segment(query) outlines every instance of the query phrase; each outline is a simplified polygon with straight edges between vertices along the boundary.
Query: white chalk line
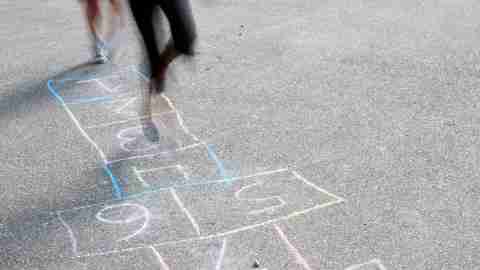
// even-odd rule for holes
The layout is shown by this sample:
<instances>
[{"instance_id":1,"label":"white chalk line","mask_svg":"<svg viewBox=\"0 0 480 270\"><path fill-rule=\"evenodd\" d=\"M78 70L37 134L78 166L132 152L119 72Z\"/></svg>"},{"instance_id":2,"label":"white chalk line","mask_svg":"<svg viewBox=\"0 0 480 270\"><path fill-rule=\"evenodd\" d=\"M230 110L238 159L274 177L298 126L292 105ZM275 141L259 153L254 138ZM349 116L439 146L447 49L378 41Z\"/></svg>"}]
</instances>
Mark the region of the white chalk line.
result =
<instances>
[{"instance_id":1,"label":"white chalk line","mask_svg":"<svg viewBox=\"0 0 480 270\"><path fill-rule=\"evenodd\" d=\"M150 116L144 115L142 116L136 117L118 121L107 122L105 123L95 125L87 126L86 129L99 128L111 126L119 124L122 124L139 120L150 118ZM171 113L171 111L167 111L165 112L154 114L152 114L152 117L159 116L160 116L163 114Z\"/></svg>"},{"instance_id":2,"label":"white chalk line","mask_svg":"<svg viewBox=\"0 0 480 270\"><path fill-rule=\"evenodd\" d=\"M70 237L72 245L72 251L75 256L78 256L78 245L77 240L75 236L71 227L66 222L62 217L60 212L56 212L57 217L65 228L67 229L69 237Z\"/></svg>"},{"instance_id":3,"label":"white chalk line","mask_svg":"<svg viewBox=\"0 0 480 270\"><path fill-rule=\"evenodd\" d=\"M179 171L183 174L185 180L190 180L190 176L182 165L178 164L176 166Z\"/></svg>"},{"instance_id":4,"label":"white chalk line","mask_svg":"<svg viewBox=\"0 0 480 270\"><path fill-rule=\"evenodd\" d=\"M183 117L181 117L181 112L177 109L175 109L177 120L179 124L185 133L189 135L189 136L193 138L193 140L198 141L198 142L201 141L198 137L191 132L190 131L186 125L184 124ZM168 101L169 102L171 101L167 98L169 97L165 97ZM173 108L175 108L174 106Z\"/></svg>"},{"instance_id":5,"label":"white chalk line","mask_svg":"<svg viewBox=\"0 0 480 270\"><path fill-rule=\"evenodd\" d=\"M129 97L131 98L126 98L127 102L126 102L121 106L120 107L113 110L115 112L113 113L121 114L123 110L129 106L139 98L137 97Z\"/></svg>"},{"instance_id":6,"label":"white chalk line","mask_svg":"<svg viewBox=\"0 0 480 270\"><path fill-rule=\"evenodd\" d=\"M125 67L125 69L110 73L108 75L104 75L99 77L94 77L90 79L82 80L76 79L74 78L70 79L65 79L60 81L74 81L77 83L87 83L96 80L105 79L121 75L121 74L131 72L131 69L136 67L133 65L129 65L131 66Z\"/></svg>"},{"instance_id":7,"label":"white chalk line","mask_svg":"<svg viewBox=\"0 0 480 270\"><path fill-rule=\"evenodd\" d=\"M312 187L318 191L319 191L337 199L340 203L341 202L345 201L345 199L327 191L328 190L323 189L319 187L313 183L309 181L305 178L295 171L292 171L292 174L296 177L302 181L306 184Z\"/></svg>"},{"instance_id":8,"label":"white chalk line","mask_svg":"<svg viewBox=\"0 0 480 270\"><path fill-rule=\"evenodd\" d=\"M255 177L269 175L277 173L282 172L288 171L288 169L284 168L283 169L271 170L244 176L234 177L228 180L224 180L224 179L205 182L198 183L194 183L182 185L168 187L157 189L149 193L163 192L167 191L171 188L177 188L193 186L202 185L214 184L218 183L222 183L241 180ZM87 208L118 202L118 200L106 200L99 203L93 204L72 208L60 210L57 210L57 212L69 212L81 209ZM134 199L133 195L126 198ZM146 193L141 193L144 194Z\"/></svg>"},{"instance_id":9,"label":"white chalk line","mask_svg":"<svg viewBox=\"0 0 480 270\"><path fill-rule=\"evenodd\" d=\"M359 264L352 265L346 268L345 270L355 270L359 269L364 266L369 265L373 265L371 264L378 266L379 269L382 270L387 270L387 269L382 263L380 259L375 258L367 262Z\"/></svg>"},{"instance_id":10,"label":"white chalk line","mask_svg":"<svg viewBox=\"0 0 480 270\"><path fill-rule=\"evenodd\" d=\"M201 235L200 230L200 228L197 222L194 217L193 217L189 211L184 205L182 201L179 197L174 188L170 188L169 190L171 194L178 206L184 213L188 218L193 227L194 227L196 234L200 236Z\"/></svg>"},{"instance_id":11,"label":"white chalk line","mask_svg":"<svg viewBox=\"0 0 480 270\"><path fill-rule=\"evenodd\" d=\"M274 227L277 232L282 240L287 246L289 250L295 257L297 263L301 265L307 270L312 270L312 269L306 260L301 254L295 246L290 242L285 234L276 223Z\"/></svg>"},{"instance_id":12,"label":"white chalk line","mask_svg":"<svg viewBox=\"0 0 480 270\"><path fill-rule=\"evenodd\" d=\"M158 260L163 270L170 270L169 266L166 263L163 258L160 254L155 248L155 247L152 246L148 247L151 249Z\"/></svg>"},{"instance_id":13,"label":"white chalk line","mask_svg":"<svg viewBox=\"0 0 480 270\"><path fill-rule=\"evenodd\" d=\"M77 81L76 83L79 84L85 83L96 82L102 88L108 92L110 93L114 93L113 89L110 88L102 82L101 83L100 78L91 78L93 79ZM118 86L114 88L118 88Z\"/></svg>"},{"instance_id":14,"label":"white chalk line","mask_svg":"<svg viewBox=\"0 0 480 270\"><path fill-rule=\"evenodd\" d=\"M149 78L144 75L146 74L144 74L137 69L136 67L132 66L131 69L136 73L147 82L151 81L150 80Z\"/></svg>"},{"instance_id":15,"label":"white chalk line","mask_svg":"<svg viewBox=\"0 0 480 270\"><path fill-rule=\"evenodd\" d=\"M223 260L225 255L227 244L227 238L224 238L222 242L222 246L220 251L219 254L215 269L216 270L221 270L222 264L223 264Z\"/></svg>"},{"instance_id":16,"label":"white chalk line","mask_svg":"<svg viewBox=\"0 0 480 270\"><path fill-rule=\"evenodd\" d=\"M173 245L192 242L212 239L219 238L260 227L268 225L282 221L288 220L301 215L304 215L315 210L327 207L342 202L336 201L326 203L322 204L300 211L295 212L286 216L281 217L274 219L268 220L257 224L246 226L233 230L221 233L213 234L205 236L174 241L169 241L153 244L156 248L158 246ZM104 252L92 253L81 254L73 258L81 258L90 257L101 256L119 253L135 250L142 249L146 246L139 246L125 249L113 250Z\"/></svg>"},{"instance_id":17,"label":"white chalk line","mask_svg":"<svg viewBox=\"0 0 480 270\"><path fill-rule=\"evenodd\" d=\"M82 101L83 97L73 96L75 97L68 97L69 99L76 100L80 100L78 101L65 102L65 104L70 105L72 105L92 106L92 104L112 103L119 100L134 98L136 96L129 96L133 93L126 92L124 93L117 93L115 97L109 96L97 96L91 97L93 101L88 102Z\"/></svg>"},{"instance_id":18,"label":"white chalk line","mask_svg":"<svg viewBox=\"0 0 480 270\"><path fill-rule=\"evenodd\" d=\"M88 142L90 142L97 151L105 165L106 163L107 165L107 159L105 154L104 153L96 143L96 142L91 139L89 135L85 132L80 123L76 118L69 108L62 99L60 103L61 105L67 113L78 129L82 135L86 138ZM52 90L56 92L56 88Z\"/></svg>"},{"instance_id":19,"label":"white chalk line","mask_svg":"<svg viewBox=\"0 0 480 270\"><path fill-rule=\"evenodd\" d=\"M93 80L98 83L101 87L105 89L107 92L112 93L114 92L113 89L112 89L107 86L102 82L98 79Z\"/></svg>"},{"instance_id":20,"label":"white chalk line","mask_svg":"<svg viewBox=\"0 0 480 270\"><path fill-rule=\"evenodd\" d=\"M201 143L194 143L196 144L192 144L185 146L177 148L171 150L158 152L150 154L140 155L136 155L125 158L112 160L111 161L107 161L107 164L110 165L119 162L131 160L146 158L152 158L156 156L168 154L170 154L183 151L189 149L197 147L203 144Z\"/></svg>"}]
</instances>

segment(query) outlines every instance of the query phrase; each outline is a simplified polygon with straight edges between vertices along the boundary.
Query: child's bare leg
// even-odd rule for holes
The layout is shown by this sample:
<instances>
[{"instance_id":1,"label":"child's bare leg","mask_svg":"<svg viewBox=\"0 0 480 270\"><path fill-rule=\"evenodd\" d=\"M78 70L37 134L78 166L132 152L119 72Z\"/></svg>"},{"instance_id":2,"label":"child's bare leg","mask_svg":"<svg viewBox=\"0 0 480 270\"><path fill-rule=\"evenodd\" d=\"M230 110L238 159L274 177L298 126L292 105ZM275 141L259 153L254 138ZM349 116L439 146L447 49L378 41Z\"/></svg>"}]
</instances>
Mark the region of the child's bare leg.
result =
<instances>
[{"instance_id":1,"label":"child's bare leg","mask_svg":"<svg viewBox=\"0 0 480 270\"><path fill-rule=\"evenodd\" d=\"M107 35L107 39L113 42L118 42L115 40L117 33L118 33L124 29L126 25L126 21L125 4L122 0L110 0L110 13L111 15L109 19L109 29Z\"/></svg>"},{"instance_id":2,"label":"child's bare leg","mask_svg":"<svg viewBox=\"0 0 480 270\"><path fill-rule=\"evenodd\" d=\"M96 0L86 0L85 3L85 12L88 26L93 39L95 41L99 40L98 25L98 19L100 14L100 10L98 1Z\"/></svg>"},{"instance_id":3,"label":"child's bare leg","mask_svg":"<svg viewBox=\"0 0 480 270\"><path fill-rule=\"evenodd\" d=\"M155 74L152 74L151 89L152 93L159 93L163 92L163 89L165 81L165 75L167 71L168 67L173 60L181 54L175 49L174 44L171 39L167 44L164 50L160 55L159 60L157 64L153 69Z\"/></svg>"}]
</instances>

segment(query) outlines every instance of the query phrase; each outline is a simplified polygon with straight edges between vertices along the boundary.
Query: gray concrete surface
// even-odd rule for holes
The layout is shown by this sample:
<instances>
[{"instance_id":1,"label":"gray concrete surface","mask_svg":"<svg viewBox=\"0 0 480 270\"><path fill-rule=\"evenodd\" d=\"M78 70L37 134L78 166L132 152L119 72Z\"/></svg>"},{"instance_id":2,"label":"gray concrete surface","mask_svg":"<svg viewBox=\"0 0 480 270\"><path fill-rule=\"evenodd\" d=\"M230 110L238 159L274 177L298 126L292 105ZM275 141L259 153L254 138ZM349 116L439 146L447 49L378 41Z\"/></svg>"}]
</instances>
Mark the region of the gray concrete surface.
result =
<instances>
[{"instance_id":1,"label":"gray concrete surface","mask_svg":"<svg viewBox=\"0 0 480 270\"><path fill-rule=\"evenodd\" d=\"M166 98L156 97L155 120L162 134L174 132L175 136L162 136L159 145L148 144L138 128L139 96L146 83L141 74L141 55L133 23L129 26L128 39L115 63L102 66L82 66L89 58L89 43L78 1L51 0L40 2L7 0L0 3L0 199L0 269L173 269L365 270L404 269L480 269L479 100L480 72L480 4L472 0L383 1L365 0L316 1L312 0L284 0L244 1L208 0L193 2L200 36L197 58L192 62L177 61L169 75ZM165 105L169 99L175 107Z\"/></svg>"}]
</instances>

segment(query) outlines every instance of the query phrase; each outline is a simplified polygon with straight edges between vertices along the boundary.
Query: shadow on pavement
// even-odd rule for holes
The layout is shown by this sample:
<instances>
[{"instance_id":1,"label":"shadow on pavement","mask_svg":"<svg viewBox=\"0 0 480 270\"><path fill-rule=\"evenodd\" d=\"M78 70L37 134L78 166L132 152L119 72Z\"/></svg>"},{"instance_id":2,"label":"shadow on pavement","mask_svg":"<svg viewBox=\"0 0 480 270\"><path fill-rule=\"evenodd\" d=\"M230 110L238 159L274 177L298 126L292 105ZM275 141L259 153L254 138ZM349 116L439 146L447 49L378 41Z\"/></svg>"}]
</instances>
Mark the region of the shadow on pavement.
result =
<instances>
[{"instance_id":1,"label":"shadow on pavement","mask_svg":"<svg viewBox=\"0 0 480 270\"><path fill-rule=\"evenodd\" d=\"M82 169L80 175L72 176L75 178L64 182L65 186L46 191L40 198L29 198L29 194L11 194L5 198L0 193L3 203L0 209L0 269L84 269L80 261L71 259L74 255L68 229L58 217L57 209L67 209L81 205L98 203L113 199L112 194L112 188L102 167ZM88 62L74 66L43 81L21 83L13 86L13 90L0 95L0 123L3 128L14 128L18 127L17 121L21 121L28 116L42 110L56 100L47 89L47 81L68 78L87 78L94 75L109 74L112 69L112 65L98 65ZM17 182L24 184L38 180L33 175L29 180L4 178L10 182L2 184L6 193L9 187L15 189ZM96 179L93 181L75 181L75 179ZM38 186L31 187L41 189L41 180ZM51 170L59 169L52 165ZM42 192L37 190L31 194ZM43 180L49 177L41 176Z\"/></svg>"}]
</instances>

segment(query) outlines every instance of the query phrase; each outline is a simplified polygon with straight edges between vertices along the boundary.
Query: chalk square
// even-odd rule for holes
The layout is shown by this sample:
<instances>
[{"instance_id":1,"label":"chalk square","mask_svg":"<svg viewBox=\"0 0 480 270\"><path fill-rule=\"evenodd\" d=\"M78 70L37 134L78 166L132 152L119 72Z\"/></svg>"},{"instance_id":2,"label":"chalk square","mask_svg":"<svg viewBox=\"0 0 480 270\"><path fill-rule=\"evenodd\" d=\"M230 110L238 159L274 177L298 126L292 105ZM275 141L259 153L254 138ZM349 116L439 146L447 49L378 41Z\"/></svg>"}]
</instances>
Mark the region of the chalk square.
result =
<instances>
[{"instance_id":1,"label":"chalk square","mask_svg":"<svg viewBox=\"0 0 480 270\"><path fill-rule=\"evenodd\" d=\"M124 69L105 76L91 77L81 77L69 79L58 80L54 81L52 85L57 94L68 104L82 104L106 101L119 97L134 96L138 95L141 92L137 90L146 83L139 79L139 75L130 69Z\"/></svg>"},{"instance_id":2,"label":"chalk square","mask_svg":"<svg viewBox=\"0 0 480 270\"><path fill-rule=\"evenodd\" d=\"M145 117L144 115L140 115L141 97L135 96L130 96L126 97L115 97L101 102L79 103L73 103L67 104L68 107L72 112L83 128L88 132L88 129L98 127L113 125L117 123L138 121Z\"/></svg>"},{"instance_id":3,"label":"chalk square","mask_svg":"<svg viewBox=\"0 0 480 270\"><path fill-rule=\"evenodd\" d=\"M93 80L93 82L103 88L107 92L113 95L117 95L130 94L139 95L141 91L147 91L147 85L145 79L138 73L132 68L125 69L120 72L113 73L109 76L107 76Z\"/></svg>"},{"instance_id":4,"label":"chalk square","mask_svg":"<svg viewBox=\"0 0 480 270\"><path fill-rule=\"evenodd\" d=\"M209 150L205 144L200 143L195 146L172 153L164 154L151 155L141 158L140 157L113 163L109 166L112 172L116 177L121 185L125 195L129 196L141 193L180 187L184 186L197 185L218 181L225 181L235 176L230 173L234 170L215 157L215 153Z\"/></svg>"},{"instance_id":5,"label":"chalk square","mask_svg":"<svg viewBox=\"0 0 480 270\"><path fill-rule=\"evenodd\" d=\"M314 185L296 173L284 169L246 177L237 177L227 181L200 185L179 187L178 194L182 197L190 199L185 202L185 207L190 210L202 230L202 235L227 234L244 230L305 214L311 211L343 202L343 199Z\"/></svg>"},{"instance_id":6,"label":"chalk square","mask_svg":"<svg viewBox=\"0 0 480 270\"><path fill-rule=\"evenodd\" d=\"M61 222L70 233L71 247L72 253L78 256L88 256L102 253L142 247L150 244L193 237L197 235L191 223L179 207L169 192L158 192L150 194L146 194L140 198L136 198L120 201L114 201L67 210L59 212L59 218Z\"/></svg>"},{"instance_id":7,"label":"chalk square","mask_svg":"<svg viewBox=\"0 0 480 270\"><path fill-rule=\"evenodd\" d=\"M146 156L164 153L164 154L173 152L190 147L199 143L192 135L184 132L169 128L164 125L165 115L157 115L152 118L153 122L157 128L159 135L159 142L153 142L143 134L143 127L140 121L126 122L122 122L107 126L102 126L90 128L87 131L88 134L104 153L111 164L112 163L121 160L136 158L141 158Z\"/></svg>"}]
</instances>

